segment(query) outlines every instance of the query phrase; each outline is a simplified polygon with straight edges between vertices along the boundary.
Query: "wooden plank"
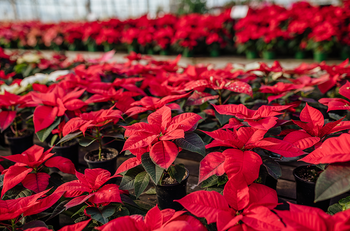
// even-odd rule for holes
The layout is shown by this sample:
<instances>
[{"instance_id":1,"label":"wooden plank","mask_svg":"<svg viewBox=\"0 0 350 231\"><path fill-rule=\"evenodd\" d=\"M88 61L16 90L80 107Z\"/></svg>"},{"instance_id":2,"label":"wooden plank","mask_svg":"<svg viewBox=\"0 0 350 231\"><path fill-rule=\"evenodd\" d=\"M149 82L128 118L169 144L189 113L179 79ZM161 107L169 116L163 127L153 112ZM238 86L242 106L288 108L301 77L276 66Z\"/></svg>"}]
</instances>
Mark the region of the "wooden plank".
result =
<instances>
[{"instance_id":1,"label":"wooden plank","mask_svg":"<svg viewBox=\"0 0 350 231\"><path fill-rule=\"evenodd\" d=\"M277 183L277 192L278 196L285 197L283 198L288 198L294 200L296 199L296 187L295 182L281 179L279 179Z\"/></svg>"},{"instance_id":2,"label":"wooden plank","mask_svg":"<svg viewBox=\"0 0 350 231\"><path fill-rule=\"evenodd\" d=\"M296 167L295 166L281 165L282 175L280 179L283 179L291 181L295 181L295 179L293 175L293 171Z\"/></svg>"}]
</instances>

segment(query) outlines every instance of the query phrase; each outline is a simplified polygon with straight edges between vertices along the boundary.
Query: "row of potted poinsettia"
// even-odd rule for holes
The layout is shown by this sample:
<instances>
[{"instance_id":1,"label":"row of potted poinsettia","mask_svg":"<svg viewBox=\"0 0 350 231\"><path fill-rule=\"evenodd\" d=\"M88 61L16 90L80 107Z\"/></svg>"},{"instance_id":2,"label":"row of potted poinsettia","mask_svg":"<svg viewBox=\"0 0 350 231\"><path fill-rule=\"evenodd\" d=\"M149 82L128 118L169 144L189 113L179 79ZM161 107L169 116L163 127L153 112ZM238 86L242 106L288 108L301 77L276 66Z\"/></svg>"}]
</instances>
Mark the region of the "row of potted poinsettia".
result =
<instances>
[{"instance_id":1,"label":"row of potted poinsettia","mask_svg":"<svg viewBox=\"0 0 350 231\"><path fill-rule=\"evenodd\" d=\"M345 1L343 6L314 6L306 2L298 2L287 8L276 5L264 5L250 8L246 17L236 21L230 18L230 8L218 15L205 15L193 14L178 16L168 14L154 19L150 19L144 16L138 18L121 21L117 19L111 19L107 21L79 22L42 23L37 21L23 22L0 22L0 45L7 48L28 48L62 50L85 50L94 51L98 49L106 51L116 48L148 54L159 53L166 56L169 52L182 53L186 56L192 56L194 52L201 52L205 51L212 56L218 56L220 51L231 50L236 45L238 53L245 53L248 58L256 58L259 53L265 59L274 59L275 55L292 56L298 59L304 59L309 53L313 53L316 61L326 60L328 54L346 59L350 54L349 31L349 4Z\"/></svg>"},{"instance_id":2,"label":"row of potted poinsettia","mask_svg":"<svg viewBox=\"0 0 350 231\"><path fill-rule=\"evenodd\" d=\"M178 203L197 217L205 217L207 223L215 222L219 230L249 226L254 229L280 230L287 226L293 228L297 224L312 227L313 223L298 222L298 217L292 216L296 211L301 218L307 211L326 227L346 227L345 220L348 212L341 212L334 216L306 207L291 206L290 212L270 212L276 205L277 196L275 191L259 183L266 183L262 173L267 171L275 179L280 175L277 159L299 158L311 164L321 164L315 173L321 173L316 183L316 201L325 200L349 190L346 184L337 183L347 179L348 163L346 147L332 144L348 142L348 135L340 132L349 130L349 122L339 113L321 113L323 103L331 110L349 109L346 99L324 98L328 94L348 96L348 83L338 90L337 86L346 81L348 69L346 61L337 67L324 64L302 65L292 70L285 70L277 62L270 67L262 63L254 67L230 65L219 71L203 66L190 66L183 68L177 65L177 61L160 62L134 54L124 63L86 63L75 68L68 74L59 77L55 83L33 84L19 96L6 92L1 98L2 110L0 114L2 130L11 126L8 136L17 137L23 132L19 118L32 119L35 132L41 141L45 140L57 149L77 138L80 145L87 146L97 140L100 146L97 151L85 156L90 166L102 162L98 169L85 171L85 175L75 172L78 181L51 183L47 168L56 167L63 172L74 173L74 166L70 160L53 158L49 151L30 145L6 159L18 163L8 168L8 161L0 162L6 168L3 172L2 204L31 202L34 207L28 207L29 213L9 205L4 211L3 224L9 228L18 227L36 218L29 215L37 214L51 207L59 200L56 212L64 209L79 221L92 219L91 226L109 229L123 224L136 229L170 229L170 225L203 229L201 223L173 210L150 209L143 222L140 216L126 216L134 213L145 214L143 210L137 207L126 190L134 189L136 198L144 191L150 182L161 187L174 183L183 187L189 173L183 166L173 164L181 150L189 150L193 156L200 154L204 156L200 166L199 182L204 188L225 193L223 197L218 193L198 191L187 196L179 194ZM127 138L122 149L135 155L116 169L105 170L107 159L113 160L113 152L102 148L105 136ZM16 195L12 189L28 188L21 195L44 192L50 196L41 198L43 194L25 199L15 199ZM174 214L155 226L146 218L153 215L161 217L165 214ZM123 176L119 187L115 185L110 176L117 177L119 173ZM159 190L158 204L163 208L161 193L165 190ZM144 66L137 61L143 59L148 63ZM78 158L77 150L71 157ZM52 186L51 192L43 191ZM175 203L170 206L180 206Z\"/></svg>"}]
</instances>

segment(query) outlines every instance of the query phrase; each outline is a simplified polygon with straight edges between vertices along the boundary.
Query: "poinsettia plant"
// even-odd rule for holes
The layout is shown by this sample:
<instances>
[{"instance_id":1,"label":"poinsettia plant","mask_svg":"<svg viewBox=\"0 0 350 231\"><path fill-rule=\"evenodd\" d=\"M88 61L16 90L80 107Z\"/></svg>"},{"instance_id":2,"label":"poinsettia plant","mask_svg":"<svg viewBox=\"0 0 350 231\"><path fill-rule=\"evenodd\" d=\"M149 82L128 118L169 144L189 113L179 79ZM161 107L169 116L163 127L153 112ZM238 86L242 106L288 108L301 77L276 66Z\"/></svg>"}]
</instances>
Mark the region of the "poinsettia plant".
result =
<instances>
[{"instance_id":1,"label":"poinsettia plant","mask_svg":"<svg viewBox=\"0 0 350 231\"><path fill-rule=\"evenodd\" d=\"M63 184L56 189L55 193L62 193L65 198L69 199L65 201L64 206L65 210L75 211L73 217L78 217L78 219L82 219L85 217L91 217L96 226L100 226L101 224L105 224L111 220L124 214L128 214L129 212L126 206L127 203L135 205L130 198L126 195L129 192L120 190L118 185L109 182L111 180L118 176L116 175L111 176L110 172L103 169L98 168L94 169L86 169L84 173L75 172L77 179Z\"/></svg>"},{"instance_id":2,"label":"poinsettia plant","mask_svg":"<svg viewBox=\"0 0 350 231\"><path fill-rule=\"evenodd\" d=\"M172 230L185 230L202 231L206 230L199 220L198 220L192 216L188 215L183 211L176 211L172 209L168 209L160 210L157 205L147 212L146 216L144 217L140 215L125 216L112 220L106 224L102 226L96 228L97 230L104 231L117 229L121 231L142 231L155 230L159 231Z\"/></svg>"},{"instance_id":3,"label":"poinsettia plant","mask_svg":"<svg viewBox=\"0 0 350 231\"><path fill-rule=\"evenodd\" d=\"M148 123L141 122L125 127L125 136L127 139L122 150L127 150L136 156L127 160L119 166L116 174L125 173L123 179L123 183L127 181L134 181L136 198L145 190L151 178L155 184L163 184L164 178L168 177L171 181L180 183L188 173L186 169L180 165L173 165L178 153L183 149L205 155L205 149L204 144L200 137L194 132L198 122L202 117L194 113L185 113L172 117L171 114L171 108L165 106L152 113L147 118ZM126 171L141 165L135 177L129 177L131 173Z\"/></svg>"},{"instance_id":4,"label":"poinsettia plant","mask_svg":"<svg viewBox=\"0 0 350 231\"><path fill-rule=\"evenodd\" d=\"M4 200L0 200L0 223L5 229L14 231L17 230L28 230L28 228L41 225L46 226L44 222L37 220L35 220L35 216L31 215L36 215L44 211L49 208L57 202L62 196L63 192L55 193L55 192L50 195L46 196L50 190L49 189L32 195L30 194L27 196L20 196L15 199Z\"/></svg>"},{"instance_id":5,"label":"poinsettia plant","mask_svg":"<svg viewBox=\"0 0 350 231\"><path fill-rule=\"evenodd\" d=\"M65 173L74 174L75 167L73 163L69 159L59 156L52 156L55 154L50 152L52 148L44 152L44 148L35 145L23 152L24 153L9 156L5 156L2 158L15 162L15 165L11 166L3 171L4 179L3 187L1 193L1 197L3 197L7 191L15 186L20 183L26 188L35 192L36 193L44 191L48 187L50 175L49 176L47 168L56 167L61 171Z\"/></svg>"},{"instance_id":6,"label":"poinsettia plant","mask_svg":"<svg viewBox=\"0 0 350 231\"><path fill-rule=\"evenodd\" d=\"M184 206L184 208L197 217L205 217L208 224L216 222L217 230L282 230L284 226L279 217L274 213L271 210L277 206L278 200L276 191L264 185L253 183L248 187L244 181L234 178L229 180L225 187L222 195L215 191L196 191L177 201Z\"/></svg>"},{"instance_id":7,"label":"poinsettia plant","mask_svg":"<svg viewBox=\"0 0 350 231\"><path fill-rule=\"evenodd\" d=\"M70 92L57 84L51 86L47 92L43 93L33 92L29 95L32 98L25 104L29 107L36 107L34 111L33 118L35 132L40 140L43 141L49 136L52 130L56 128L61 122L67 118L71 118L77 115L81 114L81 111L87 104L78 98L83 94L85 90L76 88Z\"/></svg>"},{"instance_id":8,"label":"poinsettia plant","mask_svg":"<svg viewBox=\"0 0 350 231\"><path fill-rule=\"evenodd\" d=\"M58 144L77 138L79 138L79 144L86 147L96 141L99 145L98 152L98 161L102 160L102 149L103 145L102 141L103 135L103 129L110 124L116 124L122 117L122 112L118 110L113 110L114 106L109 109L102 109L98 111L94 111L87 113L82 113L80 116L73 118L66 123L63 128L62 133L64 137L60 140Z\"/></svg>"},{"instance_id":9,"label":"poinsettia plant","mask_svg":"<svg viewBox=\"0 0 350 231\"><path fill-rule=\"evenodd\" d=\"M21 136L23 131L20 127L21 123L22 123L21 112L23 109L25 101L24 102L24 97L14 94L5 91L3 95L0 95L0 106L1 110L0 115L0 128L2 132L5 130L12 124L11 129L15 137Z\"/></svg>"}]
</instances>

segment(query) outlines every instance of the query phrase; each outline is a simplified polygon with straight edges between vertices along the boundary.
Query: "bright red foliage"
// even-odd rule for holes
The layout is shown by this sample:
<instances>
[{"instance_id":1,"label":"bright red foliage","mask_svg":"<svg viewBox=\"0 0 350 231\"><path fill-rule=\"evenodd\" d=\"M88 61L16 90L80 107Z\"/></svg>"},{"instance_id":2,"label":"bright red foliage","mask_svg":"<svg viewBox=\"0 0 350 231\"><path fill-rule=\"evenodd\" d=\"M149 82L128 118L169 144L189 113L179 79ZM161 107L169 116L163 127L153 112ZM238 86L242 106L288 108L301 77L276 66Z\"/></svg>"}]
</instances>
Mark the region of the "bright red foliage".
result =
<instances>
[{"instance_id":1,"label":"bright red foliage","mask_svg":"<svg viewBox=\"0 0 350 231\"><path fill-rule=\"evenodd\" d=\"M171 118L171 108L164 106L153 113L152 113L147 117L148 123L140 122L126 127L125 137L128 137L123 147L123 151L128 150L137 155L137 158L140 160L142 154L148 151L150 152L150 156L155 163L161 167L167 169L174 161L179 151L178 147L172 141L184 137L185 132L192 130L201 118L202 117L194 113L184 113Z\"/></svg>"},{"instance_id":2,"label":"bright red foliage","mask_svg":"<svg viewBox=\"0 0 350 231\"><path fill-rule=\"evenodd\" d=\"M209 224L215 222L219 231L224 230L281 230L284 226L280 219L269 209L273 209L277 204L278 199L276 191L264 185L252 183L248 188L242 181L239 181L235 178L228 181L224 189L224 196L214 191L197 191L192 193L177 201L185 207L189 212L198 217L204 217Z\"/></svg>"},{"instance_id":3,"label":"bright red foliage","mask_svg":"<svg viewBox=\"0 0 350 231\"><path fill-rule=\"evenodd\" d=\"M181 230L186 231L206 231L205 227L195 218L191 216L184 214L184 211L176 211L172 209L167 209L161 210L156 206L147 212L145 218L140 215L125 216L117 218L102 226L95 229L105 231L113 230L128 231L169 231Z\"/></svg>"},{"instance_id":4,"label":"bright red foliage","mask_svg":"<svg viewBox=\"0 0 350 231\"><path fill-rule=\"evenodd\" d=\"M101 204L114 202L121 203L121 200L119 187L115 184L109 184L103 185L108 181L116 176L111 176L110 172L103 169L98 168L94 169L86 169L84 174L77 172L75 173L78 180L71 181L63 184L56 189L56 193L60 192L64 192L64 197L76 197L69 202L65 206L67 209L78 205L85 202L89 202L95 204ZM88 195L83 195L81 194L88 193Z\"/></svg>"},{"instance_id":5,"label":"bright red foliage","mask_svg":"<svg viewBox=\"0 0 350 231\"><path fill-rule=\"evenodd\" d=\"M3 196L7 191L15 186L20 183L25 187L37 193L42 191L46 189L49 183L50 176L47 173L39 171L45 166L48 167L56 167L61 171L67 173L74 174L75 167L73 163L69 159L59 156L51 157L55 154L49 152L53 149L52 148L44 152L44 148L35 145L25 151L21 154L2 157L11 161L16 162L16 164L3 171L2 174L4 174L4 183L1 196Z\"/></svg>"}]
</instances>

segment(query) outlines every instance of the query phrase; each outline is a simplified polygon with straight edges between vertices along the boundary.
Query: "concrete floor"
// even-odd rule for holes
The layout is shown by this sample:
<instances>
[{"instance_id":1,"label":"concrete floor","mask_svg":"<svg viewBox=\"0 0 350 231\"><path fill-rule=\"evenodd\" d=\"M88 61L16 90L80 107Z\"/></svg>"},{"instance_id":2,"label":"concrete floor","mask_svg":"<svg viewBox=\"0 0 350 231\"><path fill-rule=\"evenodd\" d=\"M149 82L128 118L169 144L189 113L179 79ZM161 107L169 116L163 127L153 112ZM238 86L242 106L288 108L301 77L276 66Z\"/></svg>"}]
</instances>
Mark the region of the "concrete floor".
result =
<instances>
[{"instance_id":1,"label":"concrete floor","mask_svg":"<svg viewBox=\"0 0 350 231\"><path fill-rule=\"evenodd\" d=\"M212 64L216 68L221 68L225 67L227 63L247 64L255 62L264 62L270 65L275 61L273 60L269 60L257 59L249 60L242 56L222 56L218 57L195 57L191 58L181 57L180 65L185 66L188 64ZM315 61L311 59L307 59L301 60L281 58L282 59L277 59L285 69L290 69L300 65L302 63L314 63ZM89 59L95 59L100 57L105 53L101 52L96 52L74 51L66 51L66 55L71 59L73 59L79 54L83 55L84 58ZM121 53L117 52L113 57L111 61L120 62L125 62L124 58L128 53ZM171 60L176 58L176 56L169 56L151 55L157 60ZM55 51L46 51L40 51L44 57L50 58ZM341 60L327 60L326 63L329 64L338 64L342 62ZM8 49L6 51L10 52L14 50ZM33 53L38 51L32 50ZM24 51L30 51L29 49Z\"/></svg>"}]
</instances>

